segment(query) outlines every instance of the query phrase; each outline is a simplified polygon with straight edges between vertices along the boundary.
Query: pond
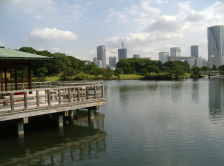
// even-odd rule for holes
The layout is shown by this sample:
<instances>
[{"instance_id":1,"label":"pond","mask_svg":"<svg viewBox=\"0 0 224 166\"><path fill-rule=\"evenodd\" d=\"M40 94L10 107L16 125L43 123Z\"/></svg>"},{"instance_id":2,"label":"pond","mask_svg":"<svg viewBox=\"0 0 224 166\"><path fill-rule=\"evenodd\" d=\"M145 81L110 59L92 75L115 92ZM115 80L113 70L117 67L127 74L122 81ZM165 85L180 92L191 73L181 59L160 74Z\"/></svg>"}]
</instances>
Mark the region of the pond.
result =
<instances>
[{"instance_id":1,"label":"pond","mask_svg":"<svg viewBox=\"0 0 224 166\"><path fill-rule=\"evenodd\" d=\"M92 165L125 165L176 166L185 165L189 166L214 165L218 166L224 163L224 101L224 77L212 77L211 79L205 78L194 80L191 79L183 81L141 81L139 80L105 81L105 97L107 100L95 114L95 120L90 123L87 119L85 110L79 112L79 119L72 124L66 124L62 130L55 127L50 127L40 128L33 126L25 132L25 137L21 139L15 136L12 136L0 138L0 164L5 165L84 165Z\"/></svg>"}]
</instances>

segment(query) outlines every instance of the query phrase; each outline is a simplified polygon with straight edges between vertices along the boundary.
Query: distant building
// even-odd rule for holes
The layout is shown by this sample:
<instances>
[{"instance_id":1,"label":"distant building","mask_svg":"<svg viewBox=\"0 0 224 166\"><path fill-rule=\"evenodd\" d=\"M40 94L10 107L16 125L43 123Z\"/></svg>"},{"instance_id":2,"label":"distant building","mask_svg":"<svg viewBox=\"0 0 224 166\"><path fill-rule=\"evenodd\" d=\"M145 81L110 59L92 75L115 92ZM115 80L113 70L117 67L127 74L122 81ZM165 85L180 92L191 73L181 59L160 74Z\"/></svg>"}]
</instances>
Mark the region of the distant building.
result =
<instances>
[{"instance_id":1,"label":"distant building","mask_svg":"<svg viewBox=\"0 0 224 166\"><path fill-rule=\"evenodd\" d=\"M187 59L186 61L190 66L191 67L196 66L196 59L194 58L192 59Z\"/></svg>"},{"instance_id":2,"label":"distant building","mask_svg":"<svg viewBox=\"0 0 224 166\"><path fill-rule=\"evenodd\" d=\"M106 47L103 45L101 45L97 47L97 61L101 61L102 63L102 68L106 68Z\"/></svg>"},{"instance_id":3,"label":"distant building","mask_svg":"<svg viewBox=\"0 0 224 166\"><path fill-rule=\"evenodd\" d=\"M140 58L140 55L139 54L135 54L134 53L133 58Z\"/></svg>"},{"instance_id":4,"label":"distant building","mask_svg":"<svg viewBox=\"0 0 224 166\"><path fill-rule=\"evenodd\" d=\"M168 62L169 52L159 52L159 60L163 63Z\"/></svg>"},{"instance_id":5,"label":"distant building","mask_svg":"<svg viewBox=\"0 0 224 166\"><path fill-rule=\"evenodd\" d=\"M127 49L125 48L120 48L122 49L118 49L118 61L120 61L120 59L126 59L127 57Z\"/></svg>"},{"instance_id":6,"label":"distant building","mask_svg":"<svg viewBox=\"0 0 224 166\"><path fill-rule=\"evenodd\" d=\"M191 56L195 58L196 58L200 57L197 55L199 54L198 51L198 45L192 45L191 48Z\"/></svg>"},{"instance_id":7,"label":"distant building","mask_svg":"<svg viewBox=\"0 0 224 166\"><path fill-rule=\"evenodd\" d=\"M181 56L181 49L178 47L174 47L170 48L170 56L173 57L177 57Z\"/></svg>"},{"instance_id":8,"label":"distant building","mask_svg":"<svg viewBox=\"0 0 224 166\"><path fill-rule=\"evenodd\" d=\"M208 55L209 67L212 68L214 64L217 67L224 65L224 31L224 25L218 25L220 26L216 26L208 27L207 29L208 47Z\"/></svg>"},{"instance_id":9,"label":"distant building","mask_svg":"<svg viewBox=\"0 0 224 166\"><path fill-rule=\"evenodd\" d=\"M96 64L98 68L102 68L102 61L101 60L97 60L96 56L93 60L94 63Z\"/></svg>"},{"instance_id":10,"label":"distant building","mask_svg":"<svg viewBox=\"0 0 224 166\"><path fill-rule=\"evenodd\" d=\"M109 57L109 65L115 68L116 68L117 59L116 56L112 56L114 57Z\"/></svg>"},{"instance_id":11,"label":"distant building","mask_svg":"<svg viewBox=\"0 0 224 166\"><path fill-rule=\"evenodd\" d=\"M199 67L208 66L208 61L205 59L200 57L196 59L196 66Z\"/></svg>"},{"instance_id":12,"label":"distant building","mask_svg":"<svg viewBox=\"0 0 224 166\"><path fill-rule=\"evenodd\" d=\"M182 57L178 56L180 57L175 57L169 56L168 59L168 61L187 61L189 59L196 59L192 57L191 56L189 57Z\"/></svg>"}]
</instances>

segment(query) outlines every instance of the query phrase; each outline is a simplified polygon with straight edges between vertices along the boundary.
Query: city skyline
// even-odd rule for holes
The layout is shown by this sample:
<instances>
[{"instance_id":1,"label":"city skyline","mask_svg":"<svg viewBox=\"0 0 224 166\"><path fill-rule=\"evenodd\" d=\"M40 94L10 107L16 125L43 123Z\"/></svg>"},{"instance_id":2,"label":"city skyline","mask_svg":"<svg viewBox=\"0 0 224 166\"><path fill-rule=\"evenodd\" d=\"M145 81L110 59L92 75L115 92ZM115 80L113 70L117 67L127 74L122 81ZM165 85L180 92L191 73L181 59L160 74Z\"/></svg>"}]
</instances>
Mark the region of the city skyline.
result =
<instances>
[{"instance_id":1,"label":"city skyline","mask_svg":"<svg viewBox=\"0 0 224 166\"><path fill-rule=\"evenodd\" d=\"M181 47L182 56L191 56L189 46L194 45L199 45L200 56L207 59L208 58L207 43L207 27L218 25L224 25L224 2L211 0L206 1L200 0L196 1L190 0L186 2L174 0L117 0L116 2L111 0L88 0L84 1L56 0L41 0L37 1L33 0L2 0L0 3L0 15L1 21L0 44L7 48L18 49L23 46L32 47L37 50L47 50L51 52L61 52L73 56L82 60L92 60L96 56L96 47L99 45L105 45L107 49L107 57L113 56L117 56L117 49L121 48L121 41L125 41L125 47L128 51L128 58L135 54L139 54L143 57L150 57L154 60L158 60L158 52L168 51L172 47Z\"/></svg>"}]
</instances>

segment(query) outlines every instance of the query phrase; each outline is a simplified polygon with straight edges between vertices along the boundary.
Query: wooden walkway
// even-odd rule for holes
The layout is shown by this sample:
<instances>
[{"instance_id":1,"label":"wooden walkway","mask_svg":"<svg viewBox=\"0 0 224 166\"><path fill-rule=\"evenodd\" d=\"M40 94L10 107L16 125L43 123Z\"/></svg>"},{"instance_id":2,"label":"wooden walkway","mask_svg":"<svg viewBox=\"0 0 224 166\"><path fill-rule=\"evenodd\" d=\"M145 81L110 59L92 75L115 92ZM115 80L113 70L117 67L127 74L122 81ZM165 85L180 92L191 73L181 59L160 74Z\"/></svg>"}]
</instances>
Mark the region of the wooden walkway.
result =
<instances>
[{"instance_id":1,"label":"wooden walkway","mask_svg":"<svg viewBox=\"0 0 224 166\"><path fill-rule=\"evenodd\" d=\"M81 83L61 82L53 83L49 82L48 84L38 84L34 86L38 87L37 86L41 88L37 88L29 90L10 91L0 92L0 122L17 119L22 119L34 116L64 112L78 109L85 108L97 107L105 103L104 94L104 85L102 81L97 82L85 82ZM44 85L44 88L41 87Z\"/></svg>"}]
</instances>

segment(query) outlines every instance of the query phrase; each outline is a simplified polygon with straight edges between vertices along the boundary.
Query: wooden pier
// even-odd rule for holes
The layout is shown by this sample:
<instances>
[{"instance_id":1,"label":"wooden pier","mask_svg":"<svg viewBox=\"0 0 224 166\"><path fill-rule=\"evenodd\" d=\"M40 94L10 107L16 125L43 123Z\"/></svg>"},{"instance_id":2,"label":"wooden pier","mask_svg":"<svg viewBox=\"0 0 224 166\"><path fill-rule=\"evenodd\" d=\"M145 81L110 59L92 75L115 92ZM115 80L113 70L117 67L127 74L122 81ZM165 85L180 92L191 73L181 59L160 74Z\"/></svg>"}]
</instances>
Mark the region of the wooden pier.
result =
<instances>
[{"instance_id":1,"label":"wooden pier","mask_svg":"<svg viewBox=\"0 0 224 166\"><path fill-rule=\"evenodd\" d=\"M91 121L91 110L96 109L101 105L105 103L104 94L104 85L102 81L96 82L57 82L37 83L33 83L33 88L35 89L22 90L6 91L0 92L0 124L7 121L12 121L17 123L18 131L19 136L24 134L24 124L28 123L30 117L45 115L52 115L57 117L58 121L58 126L63 127L63 118L66 116L74 117L75 110L84 108L88 108L90 112L89 114L89 118Z\"/></svg>"}]
</instances>

